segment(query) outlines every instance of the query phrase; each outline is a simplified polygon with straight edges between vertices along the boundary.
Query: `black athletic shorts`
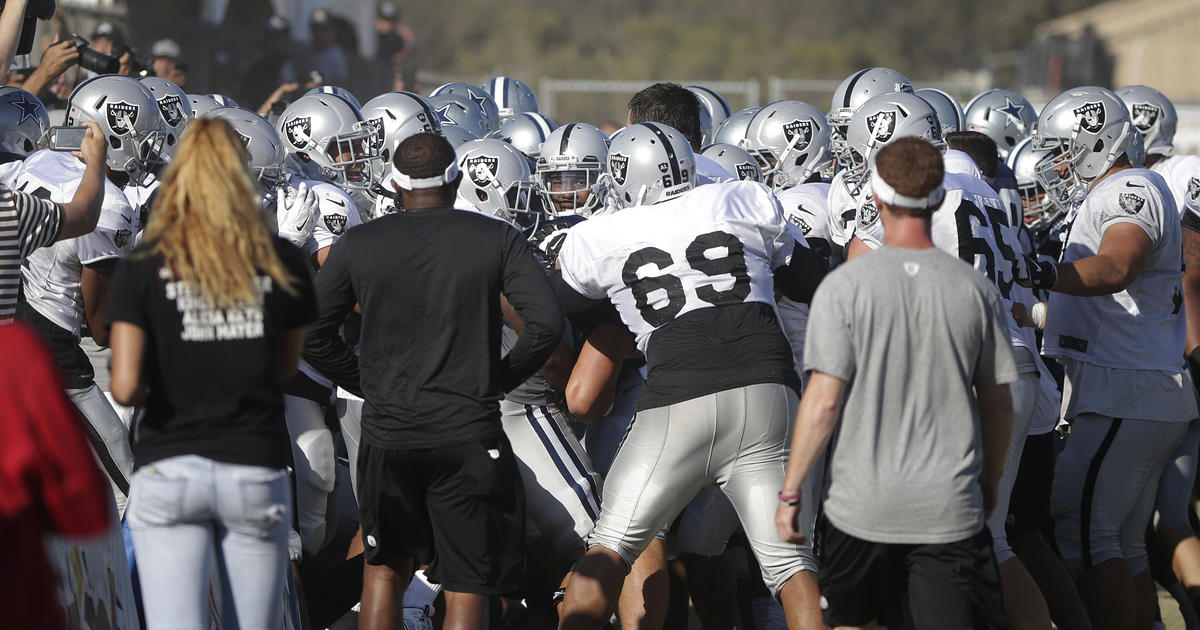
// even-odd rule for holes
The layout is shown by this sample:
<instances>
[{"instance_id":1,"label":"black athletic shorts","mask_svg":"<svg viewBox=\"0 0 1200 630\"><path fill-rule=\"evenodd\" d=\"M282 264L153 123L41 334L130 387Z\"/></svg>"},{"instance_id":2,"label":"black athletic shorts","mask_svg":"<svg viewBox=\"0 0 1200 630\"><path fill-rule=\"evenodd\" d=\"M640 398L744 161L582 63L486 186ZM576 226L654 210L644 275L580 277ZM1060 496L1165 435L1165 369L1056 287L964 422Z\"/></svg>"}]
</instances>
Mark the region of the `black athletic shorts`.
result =
<instances>
[{"instance_id":1,"label":"black athletic shorts","mask_svg":"<svg viewBox=\"0 0 1200 630\"><path fill-rule=\"evenodd\" d=\"M862 540L840 530L823 517L818 527L824 553L818 578L823 602L825 623L830 626L862 626L881 618L889 627L930 629L1005 628L1005 622L998 570L992 551L992 539L986 527L970 538L953 543L916 545L879 543Z\"/></svg>"},{"instance_id":2,"label":"black athletic shorts","mask_svg":"<svg viewBox=\"0 0 1200 630\"><path fill-rule=\"evenodd\" d=\"M358 499L366 563L401 568L399 562L409 557L418 563L430 563L425 575L449 591L493 595L517 591L523 568L525 512L524 491L509 441L502 436L458 445L426 449L385 449L362 443L358 458Z\"/></svg>"},{"instance_id":3,"label":"black athletic shorts","mask_svg":"<svg viewBox=\"0 0 1200 630\"><path fill-rule=\"evenodd\" d=\"M1035 530L1041 531L1045 537L1052 531L1053 522L1050 510L1050 500L1056 454L1055 449L1056 431L1051 431L1040 435L1031 435L1026 438L1010 501L1006 529L1010 536L1023 532Z\"/></svg>"}]
</instances>

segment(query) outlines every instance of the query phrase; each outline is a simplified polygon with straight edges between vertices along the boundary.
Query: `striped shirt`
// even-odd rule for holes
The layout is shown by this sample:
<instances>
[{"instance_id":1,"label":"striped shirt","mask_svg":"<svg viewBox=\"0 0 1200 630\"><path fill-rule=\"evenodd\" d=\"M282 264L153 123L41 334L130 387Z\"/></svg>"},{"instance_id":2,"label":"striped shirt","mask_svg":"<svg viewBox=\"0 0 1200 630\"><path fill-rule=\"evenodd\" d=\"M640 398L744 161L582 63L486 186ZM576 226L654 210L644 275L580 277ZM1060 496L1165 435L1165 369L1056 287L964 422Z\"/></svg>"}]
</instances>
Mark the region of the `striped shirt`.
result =
<instances>
[{"instance_id":1,"label":"striped shirt","mask_svg":"<svg viewBox=\"0 0 1200 630\"><path fill-rule=\"evenodd\" d=\"M57 241L63 222L63 211L60 205L0 185L0 323L9 323L13 318L21 281L21 266L26 257L36 249Z\"/></svg>"}]
</instances>

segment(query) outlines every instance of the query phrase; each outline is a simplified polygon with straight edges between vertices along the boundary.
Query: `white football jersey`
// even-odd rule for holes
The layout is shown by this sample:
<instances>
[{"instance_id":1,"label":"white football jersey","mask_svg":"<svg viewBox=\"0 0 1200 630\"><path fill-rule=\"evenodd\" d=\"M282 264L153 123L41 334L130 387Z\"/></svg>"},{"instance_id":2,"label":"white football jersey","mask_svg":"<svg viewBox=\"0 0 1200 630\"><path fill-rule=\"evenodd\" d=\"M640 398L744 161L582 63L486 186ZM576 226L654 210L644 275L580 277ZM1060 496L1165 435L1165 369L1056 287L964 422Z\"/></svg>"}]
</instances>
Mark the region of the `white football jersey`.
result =
<instances>
[{"instance_id":1,"label":"white football jersey","mask_svg":"<svg viewBox=\"0 0 1200 630\"><path fill-rule=\"evenodd\" d=\"M305 179L297 175L290 175L287 183L294 188L305 182L317 194L320 218L317 222L312 236L306 244L306 253L311 256L320 250L332 246L346 231L362 222L360 214L350 195L337 185L327 182Z\"/></svg>"},{"instance_id":2,"label":"white football jersey","mask_svg":"<svg viewBox=\"0 0 1200 630\"><path fill-rule=\"evenodd\" d=\"M676 198L650 206L628 208L606 216L590 219L569 230L558 258L564 280L578 293L593 299L608 298L614 304L628 328L636 335L638 347L645 353L651 333L680 316L699 309L755 301L774 306L773 270L786 264L795 243L787 229L778 200L764 185L750 181L702 185Z\"/></svg>"},{"instance_id":3,"label":"white football jersey","mask_svg":"<svg viewBox=\"0 0 1200 630\"><path fill-rule=\"evenodd\" d=\"M148 218L150 209L148 205L162 182L158 178L151 176L145 184L140 186L126 185L123 190L127 199L139 217L142 224L135 238L135 243L140 242L143 231Z\"/></svg>"},{"instance_id":4,"label":"white football jersey","mask_svg":"<svg viewBox=\"0 0 1200 630\"><path fill-rule=\"evenodd\" d=\"M855 228L860 221L868 225L876 221L878 217L870 191L869 186L864 186L857 196L852 196L844 180L845 170L836 173L829 185L827 201L827 211L831 217L830 232L833 242L845 248L855 234Z\"/></svg>"},{"instance_id":5,"label":"white football jersey","mask_svg":"<svg viewBox=\"0 0 1200 630\"><path fill-rule=\"evenodd\" d=\"M738 181L738 178L727 171L718 163L714 160L697 152L695 155L696 177L696 185L698 186L715 183Z\"/></svg>"},{"instance_id":6,"label":"white football jersey","mask_svg":"<svg viewBox=\"0 0 1200 630\"><path fill-rule=\"evenodd\" d=\"M800 245L813 248L822 255L828 257L834 243L833 232L840 220L829 212L828 199L830 183L815 182L794 186L777 194L790 232ZM797 370L802 369L804 344L810 306L781 296L778 301L777 308L783 330L790 343Z\"/></svg>"},{"instance_id":7,"label":"white football jersey","mask_svg":"<svg viewBox=\"0 0 1200 630\"><path fill-rule=\"evenodd\" d=\"M1149 168L1163 177L1173 197L1181 218L1189 212L1200 219L1200 156L1190 155L1173 155L1164 157Z\"/></svg>"},{"instance_id":8,"label":"white football jersey","mask_svg":"<svg viewBox=\"0 0 1200 630\"><path fill-rule=\"evenodd\" d=\"M0 184L12 188L16 188L16 179L20 172L24 162L18 159L13 161L0 164Z\"/></svg>"},{"instance_id":9,"label":"white football jersey","mask_svg":"<svg viewBox=\"0 0 1200 630\"><path fill-rule=\"evenodd\" d=\"M1048 356L1064 357L1101 367L1180 373L1183 365L1181 354L1185 344L1185 319L1181 315L1183 304L1181 285L1183 262L1181 247L1181 225L1170 190L1161 176L1147 169L1127 169L1107 177L1089 192L1068 223L1061 261L1068 262L1095 255L1106 229L1120 223L1131 223L1144 229L1153 243L1153 252L1145 268L1127 289L1111 295L1080 297L1055 292L1050 295L1044 338L1044 353Z\"/></svg>"},{"instance_id":10,"label":"white football jersey","mask_svg":"<svg viewBox=\"0 0 1200 630\"><path fill-rule=\"evenodd\" d=\"M104 198L97 228L89 234L61 241L36 251L27 258L22 270L24 295L30 306L54 323L78 336L84 320L81 284L83 266L105 260L122 257L133 249L136 234L141 230L140 218L119 188L105 178ZM17 178L17 189L59 203L70 203L86 169L84 164L69 153L42 150L28 156Z\"/></svg>"}]
</instances>

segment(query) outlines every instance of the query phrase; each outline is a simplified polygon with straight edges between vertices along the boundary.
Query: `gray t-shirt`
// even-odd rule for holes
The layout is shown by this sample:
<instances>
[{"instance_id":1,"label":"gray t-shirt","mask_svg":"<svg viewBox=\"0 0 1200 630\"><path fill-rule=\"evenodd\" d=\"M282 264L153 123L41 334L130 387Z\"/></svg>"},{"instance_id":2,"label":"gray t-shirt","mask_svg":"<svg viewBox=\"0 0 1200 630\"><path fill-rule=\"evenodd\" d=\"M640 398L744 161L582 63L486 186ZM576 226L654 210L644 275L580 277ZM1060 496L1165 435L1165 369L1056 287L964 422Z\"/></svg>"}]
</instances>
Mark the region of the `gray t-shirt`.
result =
<instances>
[{"instance_id":1,"label":"gray t-shirt","mask_svg":"<svg viewBox=\"0 0 1200 630\"><path fill-rule=\"evenodd\" d=\"M814 297L807 331L805 371L817 370L850 383L830 466L830 486L823 510L834 526L860 539L884 543L917 544L947 543L969 538L984 526L984 510L978 478L982 467L978 403L974 389L1015 381L1017 373L998 290L970 266L938 249L918 250L886 246L840 266L823 281Z\"/></svg>"}]
</instances>

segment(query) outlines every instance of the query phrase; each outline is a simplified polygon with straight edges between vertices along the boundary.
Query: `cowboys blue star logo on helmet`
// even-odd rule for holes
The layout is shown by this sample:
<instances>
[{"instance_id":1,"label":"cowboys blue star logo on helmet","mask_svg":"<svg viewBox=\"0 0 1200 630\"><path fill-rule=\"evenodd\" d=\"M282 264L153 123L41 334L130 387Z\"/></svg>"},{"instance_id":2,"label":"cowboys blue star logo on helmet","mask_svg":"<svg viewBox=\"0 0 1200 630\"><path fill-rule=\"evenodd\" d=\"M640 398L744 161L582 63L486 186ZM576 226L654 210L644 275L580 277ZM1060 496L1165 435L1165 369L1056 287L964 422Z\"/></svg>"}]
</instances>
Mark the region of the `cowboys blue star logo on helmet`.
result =
<instances>
[{"instance_id":1,"label":"cowboys blue star logo on helmet","mask_svg":"<svg viewBox=\"0 0 1200 630\"><path fill-rule=\"evenodd\" d=\"M455 121L451 119L448 113L454 103L448 103L440 108L434 110L440 124L445 125L458 125Z\"/></svg>"},{"instance_id":2,"label":"cowboys blue star logo on helmet","mask_svg":"<svg viewBox=\"0 0 1200 630\"><path fill-rule=\"evenodd\" d=\"M21 117L17 124L22 124L28 120L37 120L38 108L37 103L31 100L28 95L22 92L17 92L12 95L7 102L18 109L21 113Z\"/></svg>"},{"instance_id":3,"label":"cowboys blue star logo on helmet","mask_svg":"<svg viewBox=\"0 0 1200 630\"><path fill-rule=\"evenodd\" d=\"M1021 115L1025 108L1023 104L1015 103L1007 97L1005 97L1006 105L1002 108L995 110L1006 114L1005 127L1011 125L1021 127L1023 123Z\"/></svg>"},{"instance_id":4,"label":"cowboys blue star logo on helmet","mask_svg":"<svg viewBox=\"0 0 1200 630\"><path fill-rule=\"evenodd\" d=\"M466 91L469 99L476 103L481 111L486 111L485 106L487 96L483 93L477 93L473 90L467 89Z\"/></svg>"}]
</instances>

